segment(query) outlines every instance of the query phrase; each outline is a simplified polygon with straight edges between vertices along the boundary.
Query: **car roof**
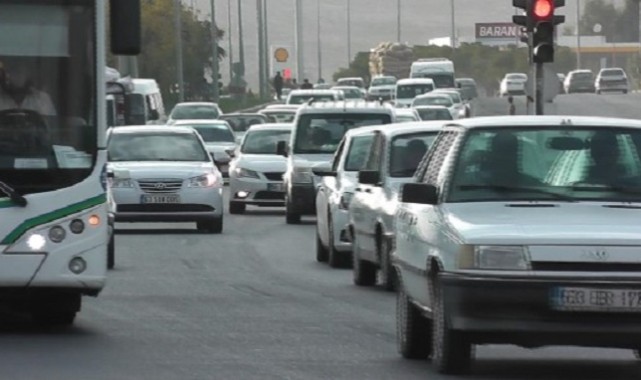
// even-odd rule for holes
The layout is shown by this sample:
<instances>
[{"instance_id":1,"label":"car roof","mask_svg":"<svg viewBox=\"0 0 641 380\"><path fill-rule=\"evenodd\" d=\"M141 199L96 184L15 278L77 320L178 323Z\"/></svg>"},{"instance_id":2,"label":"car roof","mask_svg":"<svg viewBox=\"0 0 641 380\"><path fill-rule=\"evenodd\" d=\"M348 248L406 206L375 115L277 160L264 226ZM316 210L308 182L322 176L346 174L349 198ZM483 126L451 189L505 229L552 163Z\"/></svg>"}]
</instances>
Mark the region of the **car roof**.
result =
<instances>
[{"instance_id":1,"label":"car roof","mask_svg":"<svg viewBox=\"0 0 641 380\"><path fill-rule=\"evenodd\" d=\"M337 91L336 90L326 89L314 89L306 90L296 89L298 90L293 90L290 92L290 96L303 95L333 95L337 93Z\"/></svg>"},{"instance_id":2,"label":"car roof","mask_svg":"<svg viewBox=\"0 0 641 380\"><path fill-rule=\"evenodd\" d=\"M536 116L499 116L479 117L449 121L446 126L452 126L466 129L485 128L497 128L514 127L512 128L573 126L590 127L637 128L641 129L641 120L616 118L556 115Z\"/></svg>"},{"instance_id":3,"label":"car roof","mask_svg":"<svg viewBox=\"0 0 641 380\"><path fill-rule=\"evenodd\" d=\"M190 127L177 126L173 125L142 125L138 126L124 126L114 127L110 128L111 133L152 133L156 132L161 133L192 134L195 133L194 129Z\"/></svg>"},{"instance_id":4,"label":"car roof","mask_svg":"<svg viewBox=\"0 0 641 380\"><path fill-rule=\"evenodd\" d=\"M297 111L299 107L295 108L289 108L281 107L283 108L278 107L280 108L267 108L259 111L259 113L263 114L268 113L291 113L295 114Z\"/></svg>"},{"instance_id":5,"label":"car roof","mask_svg":"<svg viewBox=\"0 0 641 380\"><path fill-rule=\"evenodd\" d=\"M476 83L475 79L471 78L456 78L455 81L459 82L463 82L472 83L476 84Z\"/></svg>"},{"instance_id":6,"label":"car roof","mask_svg":"<svg viewBox=\"0 0 641 380\"><path fill-rule=\"evenodd\" d=\"M203 125L214 124L229 125L228 121L217 119L180 119L182 120L178 120L172 125L178 125L176 126L185 125Z\"/></svg>"},{"instance_id":7,"label":"car roof","mask_svg":"<svg viewBox=\"0 0 641 380\"><path fill-rule=\"evenodd\" d=\"M229 113L227 114L221 115L220 118L235 117L263 117L265 116L259 113Z\"/></svg>"},{"instance_id":8,"label":"car roof","mask_svg":"<svg viewBox=\"0 0 641 380\"><path fill-rule=\"evenodd\" d=\"M592 70L586 69L580 69L571 71L570 72L569 74L580 73L593 73Z\"/></svg>"},{"instance_id":9,"label":"car roof","mask_svg":"<svg viewBox=\"0 0 641 380\"><path fill-rule=\"evenodd\" d=\"M345 77L343 78L339 78L337 81L337 82L342 81L351 81L355 80L360 81L364 81L364 79L360 77Z\"/></svg>"},{"instance_id":10,"label":"car roof","mask_svg":"<svg viewBox=\"0 0 641 380\"><path fill-rule=\"evenodd\" d=\"M175 105L175 107L182 106L213 106L217 107L218 105L217 103L209 102L180 102Z\"/></svg>"},{"instance_id":11,"label":"car roof","mask_svg":"<svg viewBox=\"0 0 641 380\"><path fill-rule=\"evenodd\" d=\"M525 73L517 72L513 72L511 73L506 73L505 75L506 77L511 75L526 76L528 75Z\"/></svg>"},{"instance_id":12,"label":"car roof","mask_svg":"<svg viewBox=\"0 0 641 380\"><path fill-rule=\"evenodd\" d=\"M257 124L253 125L249 128L248 128L247 132L251 131L264 130L287 131L291 131L293 128L293 124L289 123L266 123L264 124Z\"/></svg>"},{"instance_id":13,"label":"car roof","mask_svg":"<svg viewBox=\"0 0 641 380\"><path fill-rule=\"evenodd\" d=\"M271 104L266 106L263 110L280 109L291 109L296 110L301 107L299 106L301 105L284 104L280 103L282 104Z\"/></svg>"},{"instance_id":14,"label":"car roof","mask_svg":"<svg viewBox=\"0 0 641 380\"><path fill-rule=\"evenodd\" d=\"M415 115L415 111L414 109L410 107L411 108L394 108L394 113L397 115L407 115L412 114L410 115Z\"/></svg>"},{"instance_id":15,"label":"car roof","mask_svg":"<svg viewBox=\"0 0 641 380\"><path fill-rule=\"evenodd\" d=\"M393 108L388 104L382 104L378 102L369 101L358 99L353 100L337 101L313 102L310 104L304 104L302 108L298 111L302 114L309 113L335 113L339 112L350 113L370 113L393 114Z\"/></svg>"},{"instance_id":16,"label":"car roof","mask_svg":"<svg viewBox=\"0 0 641 380\"><path fill-rule=\"evenodd\" d=\"M433 80L429 78L404 78L406 79L401 79L397 81L396 85L416 84L434 84Z\"/></svg>"},{"instance_id":17,"label":"car roof","mask_svg":"<svg viewBox=\"0 0 641 380\"><path fill-rule=\"evenodd\" d=\"M426 98L433 97L446 98L451 100L451 98L447 93L441 92L427 92L429 93L421 94L415 97L415 99L420 98Z\"/></svg>"},{"instance_id":18,"label":"car roof","mask_svg":"<svg viewBox=\"0 0 641 380\"><path fill-rule=\"evenodd\" d=\"M411 108L415 108L417 111L421 109L436 109L449 111L447 107L443 105L418 105Z\"/></svg>"},{"instance_id":19,"label":"car roof","mask_svg":"<svg viewBox=\"0 0 641 380\"><path fill-rule=\"evenodd\" d=\"M347 89L353 90L360 91L360 88L356 86L351 86L344 85L340 86L333 86L332 89L340 90Z\"/></svg>"},{"instance_id":20,"label":"car roof","mask_svg":"<svg viewBox=\"0 0 641 380\"><path fill-rule=\"evenodd\" d=\"M386 136L391 137L406 134L411 134L421 132L440 132L444 125L448 124L449 120L441 120L439 121L420 121L400 123L390 124L379 126L377 129Z\"/></svg>"}]
</instances>

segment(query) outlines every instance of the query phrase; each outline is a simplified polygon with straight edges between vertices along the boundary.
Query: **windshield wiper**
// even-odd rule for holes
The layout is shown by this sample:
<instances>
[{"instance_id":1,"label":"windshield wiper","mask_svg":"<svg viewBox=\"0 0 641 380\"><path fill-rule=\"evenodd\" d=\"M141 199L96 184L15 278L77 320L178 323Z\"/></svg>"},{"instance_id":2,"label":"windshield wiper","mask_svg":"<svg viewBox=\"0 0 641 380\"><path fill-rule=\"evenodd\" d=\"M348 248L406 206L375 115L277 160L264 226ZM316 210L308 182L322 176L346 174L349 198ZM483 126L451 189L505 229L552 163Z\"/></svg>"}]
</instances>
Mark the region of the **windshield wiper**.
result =
<instances>
[{"instance_id":1,"label":"windshield wiper","mask_svg":"<svg viewBox=\"0 0 641 380\"><path fill-rule=\"evenodd\" d=\"M4 182L0 181L0 191L7 195L10 199L12 201L16 204L21 207L26 207L28 203L27 199L23 196L18 193L11 187Z\"/></svg>"},{"instance_id":2,"label":"windshield wiper","mask_svg":"<svg viewBox=\"0 0 641 380\"><path fill-rule=\"evenodd\" d=\"M613 185L583 185L579 186L573 186L572 189L574 191L603 191L618 192L623 194L636 195L641 195L641 187L611 186Z\"/></svg>"},{"instance_id":3,"label":"windshield wiper","mask_svg":"<svg viewBox=\"0 0 641 380\"><path fill-rule=\"evenodd\" d=\"M492 190L500 192L516 193L521 192L525 192L546 195L552 196L556 199L571 202L577 201L572 197L554 192L546 190L529 187L521 187L498 185L462 185L457 188L464 191L473 190Z\"/></svg>"}]
</instances>

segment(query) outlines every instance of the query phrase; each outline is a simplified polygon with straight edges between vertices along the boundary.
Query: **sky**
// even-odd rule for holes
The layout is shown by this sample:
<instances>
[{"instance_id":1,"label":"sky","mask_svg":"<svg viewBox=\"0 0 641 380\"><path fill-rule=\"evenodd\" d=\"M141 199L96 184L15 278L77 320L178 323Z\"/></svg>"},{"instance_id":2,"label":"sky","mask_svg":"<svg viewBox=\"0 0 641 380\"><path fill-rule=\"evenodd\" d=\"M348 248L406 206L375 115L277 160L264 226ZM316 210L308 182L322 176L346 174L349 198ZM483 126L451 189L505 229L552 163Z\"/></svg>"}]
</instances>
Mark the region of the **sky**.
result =
<instances>
[{"instance_id":1,"label":"sky","mask_svg":"<svg viewBox=\"0 0 641 380\"><path fill-rule=\"evenodd\" d=\"M314 82L318 80L317 29L317 1L320 1L321 43L322 50L321 71L325 80L329 81L338 68L347 66L347 0L303 0L303 32L304 76ZM352 55L360 51L368 51L381 42L395 42L397 34L397 0L349 0L351 4L351 15ZM451 0L401 0L401 41L414 45L426 45L430 39L449 36L452 29ZM228 3L232 3L231 15L232 53L235 62L238 57L238 1L241 1L243 21L243 35L246 66L246 78L251 88L256 89L258 80L257 17L255 0L215 0L217 25L226 32L230 31L228 19ZM454 0L455 27L460 37L473 37L475 22L509 22L515 11L510 0ZM268 33L270 46L286 46L291 48L291 58L295 57L294 37L295 33L294 0L266 0L268 8ZM576 25L576 0L566 0L566 6L556 12L566 15L566 25ZM210 17L210 0L182 0L188 6L193 6L200 12L202 17ZM221 64L221 73L226 83L229 76L229 65L227 57ZM221 46L229 51L229 44L226 36ZM618 4L623 0L611 0Z\"/></svg>"}]
</instances>

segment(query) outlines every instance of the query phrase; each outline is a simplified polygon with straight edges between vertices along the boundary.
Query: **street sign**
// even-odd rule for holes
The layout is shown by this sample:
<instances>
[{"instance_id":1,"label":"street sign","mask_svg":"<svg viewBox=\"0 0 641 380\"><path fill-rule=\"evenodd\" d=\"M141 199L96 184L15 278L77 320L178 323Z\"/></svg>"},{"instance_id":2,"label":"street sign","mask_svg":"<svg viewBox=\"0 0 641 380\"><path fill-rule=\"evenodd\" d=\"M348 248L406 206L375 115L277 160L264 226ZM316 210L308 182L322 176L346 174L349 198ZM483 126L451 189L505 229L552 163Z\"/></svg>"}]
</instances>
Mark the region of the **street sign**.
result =
<instances>
[{"instance_id":1,"label":"street sign","mask_svg":"<svg viewBox=\"0 0 641 380\"><path fill-rule=\"evenodd\" d=\"M475 23L475 36L477 42L514 43L524 34L521 27L513 23L505 22L498 22L494 23Z\"/></svg>"}]
</instances>

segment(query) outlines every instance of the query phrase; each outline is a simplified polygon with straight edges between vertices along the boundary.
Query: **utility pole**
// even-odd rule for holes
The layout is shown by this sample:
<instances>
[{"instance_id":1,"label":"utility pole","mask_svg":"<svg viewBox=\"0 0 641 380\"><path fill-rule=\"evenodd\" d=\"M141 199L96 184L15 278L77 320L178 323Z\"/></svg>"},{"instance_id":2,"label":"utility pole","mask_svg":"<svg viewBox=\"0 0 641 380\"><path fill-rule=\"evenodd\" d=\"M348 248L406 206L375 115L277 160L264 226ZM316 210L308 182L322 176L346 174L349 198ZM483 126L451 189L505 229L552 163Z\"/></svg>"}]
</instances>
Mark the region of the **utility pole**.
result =
<instances>
[{"instance_id":1,"label":"utility pole","mask_svg":"<svg viewBox=\"0 0 641 380\"><path fill-rule=\"evenodd\" d=\"M242 22L242 0L238 0L238 13L239 35L239 57L240 75L244 77L245 69L244 45Z\"/></svg>"},{"instance_id":2,"label":"utility pole","mask_svg":"<svg viewBox=\"0 0 641 380\"><path fill-rule=\"evenodd\" d=\"M264 48L263 46L265 84L266 92L269 96L270 92L270 78L271 74L270 67L270 50L269 46L268 13L268 0L263 0L263 36Z\"/></svg>"},{"instance_id":3,"label":"utility pole","mask_svg":"<svg viewBox=\"0 0 641 380\"><path fill-rule=\"evenodd\" d=\"M184 88L183 65L182 36L182 30L181 11L182 5L180 0L174 0L175 33L176 43L176 54L177 60L176 65L178 85L178 90L179 94L178 98L179 102L184 102Z\"/></svg>"},{"instance_id":4,"label":"utility pole","mask_svg":"<svg viewBox=\"0 0 641 380\"><path fill-rule=\"evenodd\" d=\"M455 0L450 0L451 6L451 45L452 49L456 49L456 31L455 10Z\"/></svg>"},{"instance_id":5,"label":"utility pole","mask_svg":"<svg viewBox=\"0 0 641 380\"><path fill-rule=\"evenodd\" d=\"M218 30L216 22L215 4L215 0L210 0L211 8L211 22L210 26L211 28L212 50L212 66L213 88L212 94L213 96L213 101L217 103L219 100L220 95L219 86L219 71L218 50Z\"/></svg>"},{"instance_id":6,"label":"utility pole","mask_svg":"<svg viewBox=\"0 0 641 380\"><path fill-rule=\"evenodd\" d=\"M231 9L232 5L231 0L228 0L228 8L227 6L228 14L228 47L229 69L229 77L230 83L233 76L233 61L232 28L232 16Z\"/></svg>"},{"instance_id":7,"label":"utility pole","mask_svg":"<svg viewBox=\"0 0 641 380\"><path fill-rule=\"evenodd\" d=\"M581 58L582 60L581 53L581 35L580 26L581 4L581 0L577 0L576 24L577 42L577 49L576 53L577 57L577 69L581 69L582 65Z\"/></svg>"},{"instance_id":8,"label":"utility pole","mask_svg":"<svg viewBox=\"0 0 641 380\"><path fill-rule=\"evenodd\" d=\"M263 0L256 0L257 14L258 40L258 63L259 85L259 89L260 97L263 98L266 96L265 89L264 50L264 42L263 11Z\"/></svg>"},{"instance_id":9,"label":"utility pole","mask_svg":"<svg viewBox=\"0 0 641 380\"><path fill-rule=\"evenodd\" d=\"M401 43L401 0L397 0L397 42L400 43Z\"/></svg>"},{"instance_id":10,"label":"utility pole","mask_svg":"<svg viewBox=\"0 0 641 380\"><path fill-rule=\"evenodd\" d=\"M348 68L352 58L351 51L351 41L352 43L351 36L351 0L347 0L347 32L347 66Z\"/></svg>"},{"instance_id":11,"label":"utility pole","mask_svg":"<svg viewBox=\"0 0 641 380\"><path fill-rule=\"evenodd\" d=\"M322 76L322 52L321 29L321 15L320 11L321 9L320 4L321 0L317 0L317 55L318 63L317 61L318 69L318 76L317 80L319 83Z\"/></svg>"},{"instance_id":12,"label":"utility pole","mask_svg":"<svg viewBox=\"0 0 641 380\"><path fill-rule=\"evenodd\" d=\"M303 82L304 76L304 55L303 48L304 44L303 39L303 23L302 4L301 0L295 0L295 41L297 56L297 75L299 84Z\"/></svg>"}]
</instances>

